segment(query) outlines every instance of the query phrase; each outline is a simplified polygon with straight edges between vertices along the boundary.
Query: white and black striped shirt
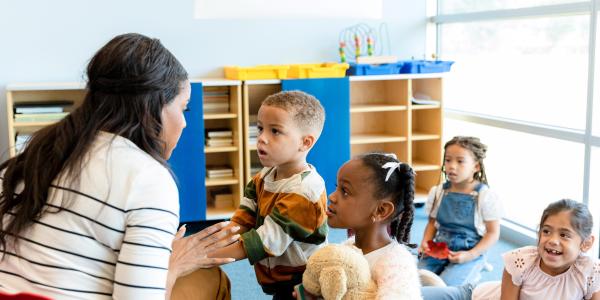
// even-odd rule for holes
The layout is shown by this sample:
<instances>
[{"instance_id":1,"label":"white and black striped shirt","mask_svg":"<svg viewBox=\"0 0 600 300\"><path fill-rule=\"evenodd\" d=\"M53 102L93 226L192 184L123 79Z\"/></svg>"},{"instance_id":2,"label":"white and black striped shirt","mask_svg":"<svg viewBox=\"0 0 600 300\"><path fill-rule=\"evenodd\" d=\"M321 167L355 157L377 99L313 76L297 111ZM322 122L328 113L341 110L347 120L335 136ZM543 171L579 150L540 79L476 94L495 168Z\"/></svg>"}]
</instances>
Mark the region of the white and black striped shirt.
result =
<instances>
[{"instance_id":1,"label":"white and black striped shirt","mask_svg":"<svg viewBox=\"0 0 600 300\"><path fill-rule=\"evenodd\" d=\"M0 291L11 292L27 291L61 299L164 299L168 264L172 241L177 230L179 208L177 187L169 171L128 139L100 131L86 158L81 174L76 180L65 179L63 175L54 182L42 217L18 236L17 248L12 247L14 239L9 237L4 259L0 263ZM2 221L3 227L11 216L7 215Z\"/></svg>"}]
</instances>

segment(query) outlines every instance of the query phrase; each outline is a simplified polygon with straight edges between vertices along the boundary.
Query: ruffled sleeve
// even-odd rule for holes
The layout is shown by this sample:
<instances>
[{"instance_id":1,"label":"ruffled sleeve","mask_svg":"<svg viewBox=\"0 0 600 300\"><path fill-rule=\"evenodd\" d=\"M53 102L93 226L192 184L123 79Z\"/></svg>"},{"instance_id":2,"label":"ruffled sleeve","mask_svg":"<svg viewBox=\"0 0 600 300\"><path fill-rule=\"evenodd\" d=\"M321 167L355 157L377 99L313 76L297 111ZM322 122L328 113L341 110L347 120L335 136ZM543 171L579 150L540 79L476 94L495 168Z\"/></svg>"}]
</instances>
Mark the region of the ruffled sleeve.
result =
<instances>
[{"instance_id":1,"label":"ruffled sleeve","mask_svg":"<svg viewBox=\"0 0 600 300\"><path fill-rule=\"evenodd\" d=\"M589 257L585 257L589 260L591 260L589 271L583 274L587 274L586 281L587 286L587 291L585 295L585 299L591 299L594 293L600 292L600 261L596 259L593 259Z\"/></svg>"},{"instance_id":2,"label":"ruffled sleeve","mask_svg":"<svg viewBox=\"0 0 600 300\"><path fill-rule=\"evenodd\" d=\"M442 185L438 185L431 188L428 195L426 204L425 205L425 212L426 212L428 216L432 216L435 218L437 215L437 213L441 199L438 199L437 198L437 203L433 203L435 202L436 195L440 198L441 198L441 191L443 190Z\"/></svg>"},{"instance_id":3,"label":"ruffled sleeve","mask_svg":"<svg viewBox=\"0 0 600 300\"><path fill-rule=\"evenodd\" d=\"M538 256L537 248L534 246L528 246L519 248L503 254L504 265L506 270L511 276L513 284L517 286L521 286L523 279L524 275L529 269L533 267L536 260L537 260Z\"/></svg>"}]
</instances>

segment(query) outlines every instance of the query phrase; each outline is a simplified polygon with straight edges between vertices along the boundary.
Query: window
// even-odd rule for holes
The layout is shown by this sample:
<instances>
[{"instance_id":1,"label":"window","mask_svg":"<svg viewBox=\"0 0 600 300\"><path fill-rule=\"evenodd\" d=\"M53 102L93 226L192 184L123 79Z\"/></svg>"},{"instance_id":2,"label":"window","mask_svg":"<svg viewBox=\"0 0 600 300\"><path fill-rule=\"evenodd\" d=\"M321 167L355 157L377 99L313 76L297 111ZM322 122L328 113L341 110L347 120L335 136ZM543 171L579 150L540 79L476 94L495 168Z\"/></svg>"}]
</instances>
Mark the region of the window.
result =
<instances>
[{"instance_id":1,"label":"window","mask_svg":"<svg viewBox=\"0 0 600 300\"><path fill-rule=\"evenodd\" d=\"M437 14L430 19L437 28L431 38L437 42L438 56L445 60L456 61L445 83L445 137L459 134L479 136L489 147L489 155L485 162L491 185L501 195L508 213L506 220L535 230L543 208L550 202L563 198L570 198L588 203L595 213L600 210L600 147L600 49L600 31L589 24L600 24L598 13L592 7L600 8L600 1L543 0L430 0L438 5ZM589 84L589 74L594 74L594 84ZM595 55L595 64L592 63L590 52ZM592 149L591 155L586 155L586 149ZM594 96L588 92L594 87ZM594 233L600 233L597 226Z\"/></svg>"},{"instance_id":2,"label":"window","mask_svg":"<svg viewBox=\"0 0 600 300\"><path fill-rule=\"evenodd\" d=\"M488 146L487 156L484 162L490 187L496 190L500 197L510 220L533 230L537 230L538 222L543 210L549 203L564 198L569 198L581 201L582 197L582 180L584 149L582 144L569 142L488 126L457 120L445 120L445 140L449 140L452 136L459 135L479 136L481 141Z\"/></svg>"},{"instance_id":3,"label":"window","mask_svg":"<svg viewBox=\"0 0 600 300\"><path fill-rule=\"evenodd\" d=\"M568 3L581 2L581 0L439 0L440 10L440 14L450 14L484 11L506 9L510 9L530 7L545 5L555 5Z\"/></svg>"},{"instance_id":4,"label":"window","mask_svg":"<svg viewBox=\"0 0 600 300\"><path fill-rule=\"evenodd\" d=\"M585 114L587 94L587 76L589 28L589 16L577 16L461 23L451 23L440 27L440 44L444 58L456 61L446 87L446 107L538 123L583 130L585 126Z\"/></svg>"}]
</instances>

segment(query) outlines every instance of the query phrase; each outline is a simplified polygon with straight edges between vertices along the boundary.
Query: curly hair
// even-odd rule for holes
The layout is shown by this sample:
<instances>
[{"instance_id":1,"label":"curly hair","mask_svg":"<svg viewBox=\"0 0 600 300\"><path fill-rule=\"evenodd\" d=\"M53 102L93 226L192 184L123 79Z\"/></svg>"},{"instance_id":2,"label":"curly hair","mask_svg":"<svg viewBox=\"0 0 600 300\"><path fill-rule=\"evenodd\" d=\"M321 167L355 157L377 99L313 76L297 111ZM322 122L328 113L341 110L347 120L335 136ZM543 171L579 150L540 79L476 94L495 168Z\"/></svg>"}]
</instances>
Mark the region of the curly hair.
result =
<instances>
[{"instance_id":1,"label":"curly hair","mask_svg":"<svg viewBox=\"0 0 600 300\"><path fill-rule=\"evenodd\" d=\"M304 132L314 134L317 139L322 132L325 120L325 111L318 99L311 95L301 91L293 90L295 91L284 91L268 96L262 103L261 105L277 107L282 109L291 114L296 125Z\"/></svg>"}]
</instances>

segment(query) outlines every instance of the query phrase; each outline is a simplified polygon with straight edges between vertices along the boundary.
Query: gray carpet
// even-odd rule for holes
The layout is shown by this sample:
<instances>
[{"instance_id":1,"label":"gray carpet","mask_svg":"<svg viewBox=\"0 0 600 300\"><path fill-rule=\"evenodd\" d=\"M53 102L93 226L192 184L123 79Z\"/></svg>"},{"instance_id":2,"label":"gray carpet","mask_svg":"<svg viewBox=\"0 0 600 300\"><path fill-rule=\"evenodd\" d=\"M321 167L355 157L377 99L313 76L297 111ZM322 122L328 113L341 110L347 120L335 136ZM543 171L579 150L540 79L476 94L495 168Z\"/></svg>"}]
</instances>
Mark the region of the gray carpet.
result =
<instances>
[{"instance_id":1,"label":"gray carpet","mask_svg":"<svg viewBox=\"0 0 600 300\"><path fill-rule=\"evenodd\" d=\"M261 289L256 280L253 268L245 259L222 267L231 280L232 286L232 299L236 300L239 299L249 300L260 299L272 299L269 296L264 294ZM494 266L493 271L482 273L482 281L500 280L502 275L503 263L500 255L509 250L516 248L517 246L501 240L488 252L488 262ZM427 221L427 217L423 208L417 208L412 230L411 243L419 244ZM329 239L330 243L339 243L346 240L346 230L330 229Z\"/></svg>"}]
</instances>

